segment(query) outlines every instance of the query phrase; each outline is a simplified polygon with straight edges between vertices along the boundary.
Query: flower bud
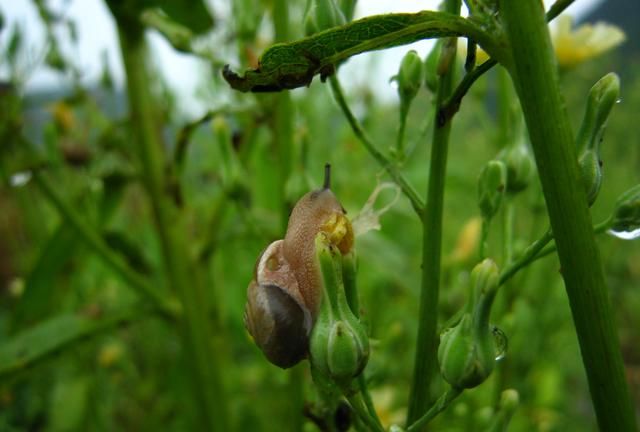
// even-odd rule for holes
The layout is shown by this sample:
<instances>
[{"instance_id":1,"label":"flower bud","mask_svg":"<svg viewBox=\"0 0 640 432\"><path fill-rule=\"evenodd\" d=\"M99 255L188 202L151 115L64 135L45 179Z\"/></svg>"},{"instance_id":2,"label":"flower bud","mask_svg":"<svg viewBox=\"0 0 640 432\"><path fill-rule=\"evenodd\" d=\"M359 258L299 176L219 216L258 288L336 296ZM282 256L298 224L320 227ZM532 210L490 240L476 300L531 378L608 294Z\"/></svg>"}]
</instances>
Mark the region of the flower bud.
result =
<instances>
[{"instance_id":1,"label":"flower bud","mask_svg":"<svg viewBox=\"0 0 640 432\"><path fill-rule=\"evenodd\" d=\"M483 218L488 221L492 219L499 209L506 190L507 174L507 169L505 163L499 160L492 160L487 163L481 172L478 183L478 202Z\"/></svg>"},{"instance_id":2,"label":"flower bud","mask_svg":"<svg viewBox=\"0 0 640 432\"><path fill-rule=\"evenodd\" d=\"M443 40L439 38L434 45L432 49L427 56L425 60L424 67L425 73L424 78L426 87L433 93L437 92L438 76L437 72L439 61L440 53L442 48Z\"/></svg>"},{"instance_id":3,"label":"flower bud","mask_svg":"<svg viewBox=\"0 0 640 432\"><path fill-rule=\"evenodd\" d=\"M334 0L309 0L307 7L305 22L305 31L308 36L327 29L345 24L346 20L341 10L339 9Z\"/></svg>"},{"instance_id":4,"label":"flower bud","mask_svg":"<svg viewBox=\"0 0 640 432\"><path fill-rule=\"evenodd\" d=\"M349 306L345 292L342 273L343 257L339 250L331 244L324 233L320 233L316 238L316 250L323 281L324 293L319 315L312 331L310 342L310 358L312 365L324 375L330 378L343 388L348 386L352 379L361 373L365 366L368 359L369 347L368 339L364 328Z\"/></svg>"},{"instance_id":5,"label":"flower bud","mask_svg":"<svg viewBox=\"0 0 640 432\"><path fill-rule=\"evenodd\" d=\"M595 202L601 186L602 180L602 170L598 152L589 149L582 153L579 158L579 165L581 177L581 180L585 189L589 206L590 206Z\"/></svg>"},{"instance_id":6,"label":"flower bud","mask_svg":"<svg viewBox=\"0 0 640 432\"><path fill-rule=\"evenodd\" d=\"M411 50L405 54L400 65L399 71L396 77L398 85L398 93L400 98L401 104L409 105L415 97L420 89L422 82L423 71L422 70L422 61L415 50Z\"/></svg>"},{"instance_id":7,"label":"flower bud","mask_svg":"<svg viewBox=\"0 0 640 432\"><path fill-rule=\"evenodd\" d=\"M630 189L621 195L616 202L612 220L611 233L619 237L627 239L633 239L640 235L640 184Z\"/></svg>"},{"instance_id":8,"label":"flower bud","mask_svg":"<svg viewBox=\"0 0 640 432\"><path fill-rule=\"evenodd\" d=\"M579 162L583 182L587 195L589 206L594 203L600 189L602 181L602 171L600 159L600 146L606 126L606 122L613 106L618 99L620 90L619 78L615 73L609 73L599 80L590 90L584 117L576 142L580 153Z\"/></svg>"},{"instance_id":9,"label":"flower bud","mask_svg":"<svg viewBox=\"0 0 640 432\"><path fill-rule=\"evenodd\" d=\"M515 194L525 189L528 185L532 177L534 165L531 154L524 140L505 147L499 154L497 158L504 162L507 168L507 179L506 184L508 193Z\"/></svg>"},{"instance_id":10,"label":"flower bud","mask_svg":"<svg viewBox=\"0 0 640 432\"><path fill-rule=\"evenodd\" d=\"M498 287L499 275L497 267L493 261L486 259L475 267L471 274L470 293L465 312L456 326L447 330L442 334L438 354L438 358L443 378L452 386L458 388L472 388L482 383L491 373L495 365L496 349L489 321L490 309Z\"/></svg>"}]
</instances>

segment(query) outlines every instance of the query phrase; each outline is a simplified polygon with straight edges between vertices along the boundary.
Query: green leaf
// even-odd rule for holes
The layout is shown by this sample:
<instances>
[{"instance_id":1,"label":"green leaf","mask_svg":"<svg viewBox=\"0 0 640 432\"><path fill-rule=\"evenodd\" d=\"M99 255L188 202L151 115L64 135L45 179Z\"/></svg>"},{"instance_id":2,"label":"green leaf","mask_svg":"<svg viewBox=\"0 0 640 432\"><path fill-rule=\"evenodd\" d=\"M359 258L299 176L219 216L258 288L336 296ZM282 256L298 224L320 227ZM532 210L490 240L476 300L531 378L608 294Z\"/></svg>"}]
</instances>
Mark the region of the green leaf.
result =
<instances>
[{"instance_id":1,"label":"green leaf","mask_svg":"<svg viewBox=\"0 0 640 432\"><path fill-rule=\"evenodd\" d=\"M365 52L383 49L408 44L423 39L454 36L462 36L469 37L477 41L490 53L497 51L497 45L493 38L482 30L472 21L444 12L424 11L412 14L407 13L378 15L367 17L339 27L335 27L294 42L274 45L264 52L256 69L248 69L242 77L225 65L223 76L234 89L245 92L249 91L256 92L280 91L309 85L316 74L320 74L322 80L334 73L338 64L352 56Z\"/></svg>"},{"instance_id":2,"label":"green leaf","mask_svg":"<svg viewBox=\"0 0 640 432\"><path fill-rule=\"evenodd\" d=\"M61 315L46 321L20 333L0 346L0 379L26 369L69 346L96 335L114 326L146 316L143 309L139 307L131 307L111 314L103 318L95 318L74 314Z\"/></svg>"}]
</instances>

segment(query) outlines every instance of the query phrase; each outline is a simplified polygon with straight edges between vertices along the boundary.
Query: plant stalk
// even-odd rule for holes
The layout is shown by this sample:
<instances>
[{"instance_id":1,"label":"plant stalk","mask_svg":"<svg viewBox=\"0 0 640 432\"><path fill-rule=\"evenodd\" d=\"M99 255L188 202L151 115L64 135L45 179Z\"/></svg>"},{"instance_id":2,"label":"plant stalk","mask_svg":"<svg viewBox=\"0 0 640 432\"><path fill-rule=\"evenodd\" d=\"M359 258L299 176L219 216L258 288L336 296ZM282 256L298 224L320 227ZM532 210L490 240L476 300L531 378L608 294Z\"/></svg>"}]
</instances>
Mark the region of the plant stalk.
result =
<instances>
[{"instance_id":1,"label":"plant stalk","mask_svg":"<svg viewBox=\"0 0 640 432\"><path fill-rule=\"evenodd\" d=\"M440 57L442 62L443 57L450 56L450 62L439 78L436 99L436 103L426 207L422 215L423 235L422 278L419 306L418 327L414 368L406 423L411 424L423 413L432 400L431 387L438 370L437 355L438 340L437 325L439 289L440 285L443 207L448 148L451 125L451 117L443 116L441 110L452 91L455 72L455 56L456 44L454 40L442 45L451 51L445 54L444 50ZM447 0L445 4L446 12L459 15L461 4L460 0Z\"/></svg>"},{"instance_id":2,"label":"plant stalk","mask_svg":"<svg viewBox=\"0 0 640 432\"><path fill-rule=\"evenodd\" d=\"M355 134L370 154L387 172L392 179L401 189L404 194L410 201L415 212L421 217L424 211L424 202L415 189L402 174L396 165L392 162L382 153L376 148L351 110L347 103L340 82L335 74L329 78L333 95Z\"/></svg>"},{"instance_id":3,"label":"plant stalk","mask_svg":"<svg viewBox=\"0 0 640 432\"><path fill-rule=\"evenodd\" d=\"M226 403L216 354L213 349L212 336L204 290L194 275L195 267L189 259L189 253L180 230L180 216L164 194L165 186L164 170L165 157L155 120L154 103L150 93L146 45L143 28L131 18L119 14L117 8L111 4L118 26L120 44L127 80L127 89L131 121L141 167L142 179L149 196L157 232L159 236L166 277L172 290L177 293L183 306L184 314L181 326L185 357L192 382L192 391L195 397L197 418L200 428L212 431L219 430L228 430Z\"/></svg>"},{"instance_id":4,"label":"plant stalk","mask_svg":"<svg viewBox=\"0 0 640 432\"><path fill-rule=\"evenodd\" d=\"M47 199L51 202L58 212L76 231L84 242L109 266L127 283L141 295L158 307L165 317L174 318L180 314L179 305L175 304L152 287L147 280L128 266L119 254L114 251L106 244L97 231L93 230L72 207L62 199L44 175L36 170L33 174L33 179Z\"/></svg>"},{"instance_id":5,"label":"plant stalk","mask_svg":"<svg viewBox=\"0 0 640 432\"><path fill-rule=\"evenodd\" d=\"M511 57L507 66L517 89L529 132L562 268L562 272L577 334L600 431L636 431L636 420L624 373L624 367L604 274L593 232L587 201L581 182L574 141L567 113L560 93L558 73L543 9L539 0L524 0L518 1L502 0L500 4L511 49Z\"/></svg>"},{"instance_id":6,"label":"plant stalk","mask_svg":"<svg viewBox=\"0 0 640 432\"><path fill-rule=\"evenodd\" d=\"M293 136L294 132L294 109L290 92L280 92L275 98L273 129L273 136L276 153L278 157L277 164L277 176L278 200L277 204L279 208L282 232L287 229L289 215L292 208L292 203L288 201L286 190L287 182L291 173L294 148ZM300 365L291 370L288 377L288 392L293 396L284 407L284 414L288 419L289 429L293 432L302 431L303 425L304 398L303 373ZM291 37L289 10L289 3L285 0L274 0L272 12L275 34L275 42L288 42Z\"/></svg>"}]
</instances>

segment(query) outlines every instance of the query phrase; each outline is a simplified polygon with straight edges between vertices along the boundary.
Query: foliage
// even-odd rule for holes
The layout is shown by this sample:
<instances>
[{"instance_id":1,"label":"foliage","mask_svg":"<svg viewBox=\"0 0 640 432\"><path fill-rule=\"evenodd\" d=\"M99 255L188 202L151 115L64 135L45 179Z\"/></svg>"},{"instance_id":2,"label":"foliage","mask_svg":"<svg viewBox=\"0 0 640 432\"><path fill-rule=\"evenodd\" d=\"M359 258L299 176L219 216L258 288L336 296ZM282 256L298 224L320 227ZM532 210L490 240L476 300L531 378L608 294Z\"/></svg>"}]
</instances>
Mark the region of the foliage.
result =
<instances>
[{"instance_id":1,"label":"foliage","mask_svg":"<svg viewBox=\"0 0 640 432\"><path fill-rule=\"evenodd\" d=\"M27 33L19 27L0 27L0 34L10 32L0 58L9 75L0 88L0 430L335 430L404 427L415 432L428 422L436 430L590 430L603 421L597 405L594 411L571 308L561 277L572 270L560 266L544 195L531 149L541 150L529 140L518 95L511 81L517 63L491 1L469 1L470 20L450 10L370 17L352 22L353 2L337 1L331 7L350 22L326 29L304 36L304 2L234 0L230 17L198 0L187 6L175 1L106 1L116 20L127 77L127 89L115 87L107 66L98 87L82 85L79 64L60 50L55 29L73 26L42 1L35 1L50 41L43 59L71 83L71 91L41 96L24 91ZM322 169L327 162L333 166L332 189L353 221L366 216L374 231L356 231L358 306L352 315L341 309L350 325L364 324L368 338L368 363L359 379L336 386L303 363L286 371L269 364L248 336L241 317L256 258L268 243L283 236L290 210L301 196L321 185ZM640 379L638 242L620 240L638 233L637 183L640 158L634 121L640 102L640 63L611 54L559 70L559 82L577 141L598 149L598 184L590 211L596 235L615 227L617 236L597 236L613 311L621 348L604 359L622 358L631 393L640 401ZM426 85L411 89L410 101L385 105L375 95L377 89L355 87L334 73L354 54L406 44L426 37L441 39L420 69ZM159 31L178 50L200 58L215 70L204 80L215 96L203 117L186 120L148 62L145 31ZM476 346L472 336L457 347L452 338L462 327L482 337L483 349L503 345L472 385L457 386L450 373L468 373L467 348ZM591 104L581 128L590 87L612 67L620 72L620 103L595 120ZM437 266L435 303L420 306L433 264ZM473 268L491 261L491 294L484 292ZM472 36L465 60L451 36ZM440 357L458 357L437 367L439 332L449 349ZM475 41L493 58L475 67ZM625 389L615 384L611 396L625 406ZM433 360L423 373L413 373L423 356ZM475 309L482 311L481 325L470 328ZM387 176L403 192L395 201ZM559 1L548 18L571 2ZM273 42L261 29L274 27ZM307 86L289 93L262 93ZM392 202L385 214L374 210Z\"/></svg>"}]
</instances>

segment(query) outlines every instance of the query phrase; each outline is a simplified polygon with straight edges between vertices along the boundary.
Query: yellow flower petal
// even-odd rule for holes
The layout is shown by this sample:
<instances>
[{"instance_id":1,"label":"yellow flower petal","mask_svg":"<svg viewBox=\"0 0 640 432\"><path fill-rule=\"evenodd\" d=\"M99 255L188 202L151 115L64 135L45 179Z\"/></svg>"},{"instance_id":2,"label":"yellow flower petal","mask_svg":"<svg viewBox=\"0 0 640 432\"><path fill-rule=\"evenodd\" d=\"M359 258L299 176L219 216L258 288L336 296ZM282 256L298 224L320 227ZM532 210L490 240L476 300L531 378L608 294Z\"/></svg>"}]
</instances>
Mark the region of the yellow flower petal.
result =
<instances>
[{"instance_id":1,"label":"yellow flower petal","mask_svg":"<svg viewBox=\"0 0 640 432\"><path fill-rule=\"evenodd\" d=\"M556 27L552 34L552 39L559 65L566 68L571 67L602 54L621 44L626 38L624 32L617 26L601 22L594 24L584 24L572 30L573 18L567 15L563 15L558 18L558 22Z\"/></svg>"}]
</instances>

